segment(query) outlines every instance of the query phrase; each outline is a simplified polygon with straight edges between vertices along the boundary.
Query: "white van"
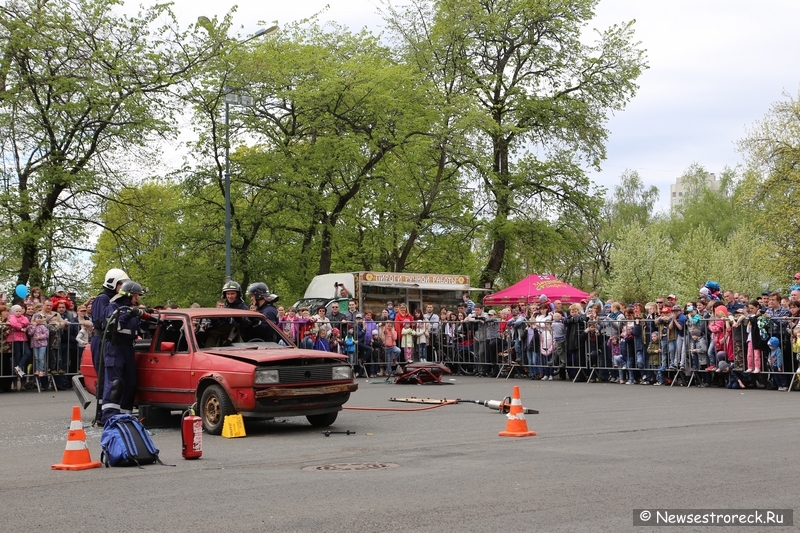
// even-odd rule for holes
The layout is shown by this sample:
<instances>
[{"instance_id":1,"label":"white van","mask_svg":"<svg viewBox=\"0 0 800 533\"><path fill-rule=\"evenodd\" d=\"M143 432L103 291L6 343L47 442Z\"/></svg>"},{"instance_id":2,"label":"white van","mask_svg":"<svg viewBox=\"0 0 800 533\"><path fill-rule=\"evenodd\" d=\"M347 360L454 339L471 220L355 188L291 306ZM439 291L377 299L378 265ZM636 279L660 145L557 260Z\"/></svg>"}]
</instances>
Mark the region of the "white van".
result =
<instances>
[{"instance_id":1,"label":"white van","mask_svg":"<svg viewBox=\"0 0 800 533\"><path fill-rule=\"evenodd\" d=\"M403 273L360 271L362 272L334 273L315 276L310 283L303 297L294 304L294 308L308 307L312 314L321 306L328 308L333 301L344 302L340 306L343 311L347 310L347 301L352 297L358 301L358 309L362 312L370 308L377 318L387 301L392 301L396 307L399 302L405 302L411 312L416 308L424 308L428 304L433 304L436 312L443 306L450 308L462 301L461 294L471 290L469 276L462 275Z\"/></svg>"}]
</instances>

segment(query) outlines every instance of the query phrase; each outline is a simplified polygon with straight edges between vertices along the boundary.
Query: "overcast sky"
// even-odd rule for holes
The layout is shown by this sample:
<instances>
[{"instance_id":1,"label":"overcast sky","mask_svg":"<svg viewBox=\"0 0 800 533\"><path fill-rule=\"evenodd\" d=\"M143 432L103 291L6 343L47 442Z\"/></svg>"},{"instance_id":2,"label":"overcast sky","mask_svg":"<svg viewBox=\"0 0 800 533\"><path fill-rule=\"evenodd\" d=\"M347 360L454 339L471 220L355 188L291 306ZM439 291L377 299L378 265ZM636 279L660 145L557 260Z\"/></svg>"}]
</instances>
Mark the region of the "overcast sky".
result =
<instances>
[{"instance_id":1,"label":"overcast sky","mask_svg":"<svg viewBox=\"0 0 800 533\"><path fill-rule=\"evenodd\" d=\"M635 19L636 37L647 51L649 68L639 79L640 91L623 111L609 121L608 157L600 173L590 172L596 183L612 188L625 168L636 170L648 185L657 185L662 192L660 207L668 207L669 185L695 161L718 175L726 165L734 167L743 161L734 144L769 110L772 103L784 99L783 92L796 96L800 87L800 39L797 25L800 20L800 0L601 0L591 27L605 28L614 23ZM241 0L233 21L243 35L256 31L259 22L284 24L310 16L329 7L321 16L321 20L335 20L355 30L366 27L375 34L384 30L377 0L296 0L287 3L269 4L253 0ZM193 21L201 14L221 17L233 5L205 0L175 0L174 10L181 21Z\"/></svg>"}]
</instances>

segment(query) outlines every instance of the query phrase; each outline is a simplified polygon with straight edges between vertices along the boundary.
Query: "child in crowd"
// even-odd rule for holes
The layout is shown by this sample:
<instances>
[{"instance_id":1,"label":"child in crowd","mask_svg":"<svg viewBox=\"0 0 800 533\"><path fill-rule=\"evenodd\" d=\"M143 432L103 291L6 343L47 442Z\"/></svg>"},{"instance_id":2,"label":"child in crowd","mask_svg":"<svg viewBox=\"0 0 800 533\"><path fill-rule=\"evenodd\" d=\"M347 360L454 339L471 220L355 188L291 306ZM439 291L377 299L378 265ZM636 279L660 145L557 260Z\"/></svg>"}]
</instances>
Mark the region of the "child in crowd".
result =
<instances>
[{"instance_id":1,"label":"child in crowd","mask_svg":"<svg viewBox=\"0 0 800 533\"><path fill-rule=\"evenodd\" d=\"M650 342L647 346L648 361L651 368L659 368L661 361L661 345L658 331L651 332L651 338ZM652 385L663 385L663 381L657 380Z\"/></svg>"},{"instance_id":2,"label":"child in crowd","mask_svg":"<svg viewBox=\"0 0 800 533\"><path fill-rule=\"evenodd\" d=\"M354 335L354 325L349 325L343 342L344 352L348 357L352 365L355 365L356 361L355 356L356 341Z\"/></svg>"},{"instance_id":3,"label":"child in crowd","mask_svg":"<svg viewBox=\"0 0 800 533\"><path fill-rule=\"evenodd\" d=\"M539 353L537 350L539 342L539 336L536 327L536 323L533 317L531 316L527 323L525 334L526 356L526 362L529 366L529 374L532 379L542 379L540 366Z\"/></svg>"},{"instance_id":4,"label":"child in crowd","mask_svg":"<svg viewBox=\"0 0 800 533\"><path fill-rule=\"evenodd\" d=\"M330 350L330 345L328 339L329 330L323 327L318 326L317 329L318 333L313 347L315 350L329 352Z\"/></svg>"},{"instance_id":5,"label":"child in crowd","mask_svg":"<svg viewBox=\"0 0 800 533\"><path fill-rule=\"evenodd\" d=\"M82 354L84 348L89 344L93 330L92 322L88 320L84 320L81 324L81 330L77 333L76 338L76 343L78 347L78 351L79 355Z\"/></svg>"},{"instance_id":6,"label":"child in crowd","mask_svg":"<svg viewBox=\"0 0 800 533\"><path fill-rule=\"evenodd\" d=\"M44 377L46 368L47 350L49 343L50 332L45 323L45 318L42 314L38 313L33 316L33 323L27 329L28 335L30 339L30 343L34 357L34 373L36 377Z\"/></svg>"},{"instance_id":7,"label":"child in crowd","mask_svg":"<svg viewBox=\"0 0 800 533\"><path fill-rule=\"evenodd\" d=\"M718 305L713 312L715 320L709 322L708 328L712 333L712 340L717 357L718 368L720 362L729 362L733 361L733 343L731 337L731 328L733 320L729 318L727 310L724 305Z\"/></svg>"},{"instance_id":8,"label":"child in crowd","mask_svg":"<svg viewBox=\"0 0 800 533\"><path fill-rule=\"evenodd\" d=\"M793 357L800 362L800 331L797 327L793 329L792 338L792 345ZM800 374L800 363L798 366L797 373Z\"/></svg>"},{"instance_id":9,"label":"child in crowd","mask_svg":"<svg viewBox=\"0 0 800 533\"><path fill-rule=\"evenodd\" d=\"M744 358L745 342L747 338L747 329L748 321L744 307L736 310L731 326L732 330L734 361L734 369L740 371L744 371Z\"/></svg>"},{"instance_id":10,"label":"child in crowd","mask_svg":"<svg viewBox=\"0 0 800 533\"><path fill-rule=\"evenodd\" d=\"M760 327L758 326L761 312L760 305L757 300L752 300L748 305L748 321L747 354L747 368L746 372L757 374L761 372L762 350L766 350L766 343L762 336Z\"/></svg>"},{"instance_id":11,"label":"child in crowd","mask_svg":"<svg viewBox=\"0 0 800 533\"><path fill-rule=\"evenodd\" d=\"M768 362L772 371L777 373L772 375L773 382L778 389L778 391L787 391L786 376L779 373L783 371L783 355L780 346L780 340L776 337L771 337L768 342L768 344L770 351L768 358Z\"/></svg>"},{"instance_id":12,"label":"child in crowd","mask_svg":"<svg viewBox=\"0 0 800 533\"><path fill-rule=\"evenodd\" d=\"M416 336L416 340L418 356L420 362L427 362L427 348L428 338L430 331L430 323L424 320L420 313L418 318L414 321L414 335ZM418 316L417 310L415 310L415 316Z\"/></svg>"},{"instance_id":13,"label":"child in crowd","mask_svg":"<svg viewBox=\"0 0 800 533\"><path fill-rule=\"evenodd\" d=\"M658 374L657 373L658 381L662 383L666 383L665 372L668 368L669 358L669 334L670 336L669 324L671 320L671 309L665 305L660 309L660 315L655 320L655 326L659 334L660 344L661 361Z\"/></svg>"},{"instance_id":14,"label":"child in crowd","mask_svg":"<svg viewBox=\"0 0 800 533\"><path fill-rule=\"evenodd\" d=\"M336 353L344 353L343 346L343 342L340 336L340 330L335 327L331 329L331 334L329 343L330 347L330 351Z\"/></svg>"},{"instance_id":15,"label":"child in crowd","mask_svg":"<svg viewBox=\"0 0 800 533\"><path fill-rule=\"evenodd\" d=\"M627 367L625 359L621 351L621 349L618 336L613 336L608 339L608 344L612 357L613 368L618 369L619 379L610 378L612 382L624 384L625 382L624 375L624 371Z\"/></svg>"},{"instance_id":16,"label":"child in crowd","mask_svg":"<svg viewBox=\"0 0 800 533\"><path fill-rule=\"evenodd\" d=\"M373 357L373 361L380 362L380 357L383 352L383 341L381 338L381 333L379 329L374 329L369 337L372 337L369 344L372 349ZM385 370L381 369L376 375L381 376L387 375ZM371 365L370 373L374 373L375 365Z\"/></svg>"},{"instance_id":17,"label":"child in crowd","mask_svg":"<svg viewBox=\"0 0 800 533\"><path fill-rule=\"evenodd\" d=\"M553 366L557 363L560 374L563 372L566 367L566 325L563 321L563 316L559 311L552 314L552 323L551 327L554 345L553 358ZM563 375L561 379L565 379Z\"/></svg>"},{"instance_id":18,"label":"child in crowd","mask_svg":"<svg viewBox=\"0 0 800 533\"><path fill-rule=\"evenodd\" d=\"M392 366L396 363L400 353L400 348L397 347L397 333L392 322L388 320L380 322L377 332L380 342L383 346L386 362L386 370L379 374L389 376L392 374Z\"/></svg>"},{"instance_id":19,"label":"child in crowd","mask_svg":"<svg viewBox=\"0 0 800 533\"><path fill-rule=\"evenodd\" d=\"M542 365L541 380L553 381L553 352L555 347L555 343L553 339L551 324L551 318L549 315L549 308L546 304L540 307L540 314L536 319L537 327L539 332L540 344L540 361Z\"/></svg>"},{"instance_id":20,"label":"child in crowd","mask_svg":"<svg viewBox=\"0 0 800 533\"><path fill-rule=\"evenodd\" d=\"M689 349L692 367L702 370L707 369L709 365L708 348L707 342L700 328L691 328L690 333ZM701 387L707 387L710 385L710 374L703 371L701 379L702 380Z\"/></svg>"},{"instance_id":21,"label":"child in crowd","mask_svg":"<svg viewBox=\"0 0 800 533\"><path fill-rule=\"evenodd\" d=\"M628 371L628 381L625 383L631 385L635 383L634 371L637 367L636 362L636 357L634 332L634 325L629 323L629 324L622 327L622 329L619 343L620 347L620 354L624 359L625 363L624 364Z\"/></svg>"},{"instance_id":22,"label":"child in crowd","mask_svg":"<svg viewBox=\"0 0 800 533\"><path fill-rule=\"evenodd\" d=\"M401 330L401 347L403 350L404 358L406 362L413 362L414 332L411 326L411 321L407 319L403 321L403 326Z\"/></svg>"},{"instance_id":23,"label":"child in crowd","mask_svg":"<svg viewBox=\"0 0 800 533\"><path fill-rule=\"evenodd\" d=\"M295 342L298 342L299 337L299 333L296 322L297 320L296 309L291 306L285 316L279 320L279 326L286 335Z\"/></svg>"}]
</instances>

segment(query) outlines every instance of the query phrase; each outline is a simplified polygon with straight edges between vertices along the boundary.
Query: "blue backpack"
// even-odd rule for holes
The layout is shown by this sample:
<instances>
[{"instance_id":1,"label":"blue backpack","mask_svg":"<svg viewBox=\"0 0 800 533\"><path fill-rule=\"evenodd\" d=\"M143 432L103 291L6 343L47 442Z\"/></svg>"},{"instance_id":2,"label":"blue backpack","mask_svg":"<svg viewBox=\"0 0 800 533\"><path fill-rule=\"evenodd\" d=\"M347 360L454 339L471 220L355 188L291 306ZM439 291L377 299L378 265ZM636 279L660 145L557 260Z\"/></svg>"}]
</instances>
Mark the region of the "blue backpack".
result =
<instances>
[{"instance_id":1,"label":"blue backpack","mask_svg":"<svg viewBox=\"0 0 800 533\"><path fill-rule=\"evenodd\" d=\"M112 417L105 424L100 441L102 450L100 460L107 466L127 466L149 464L156 462L163 465L158 456L159 451L155 446L147 431L142 425L138 419L128 414L120 414Z\"/></svg>"}]
</instances>

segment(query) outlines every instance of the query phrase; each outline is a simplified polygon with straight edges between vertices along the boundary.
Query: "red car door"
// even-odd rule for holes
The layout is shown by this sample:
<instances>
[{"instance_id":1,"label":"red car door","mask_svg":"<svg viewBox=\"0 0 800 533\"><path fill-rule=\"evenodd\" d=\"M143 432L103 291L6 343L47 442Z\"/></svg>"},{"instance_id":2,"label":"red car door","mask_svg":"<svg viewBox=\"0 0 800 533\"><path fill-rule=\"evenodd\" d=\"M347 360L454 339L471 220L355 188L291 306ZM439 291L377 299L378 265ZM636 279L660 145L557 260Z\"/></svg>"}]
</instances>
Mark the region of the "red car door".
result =
<instances>
[{"instance_id":1,"label":"red car door","mask_svg":"<svg viewBox=\"0 0 800 533\"><path fill-rule=\"evenodd\" d=\"M166 317L154 333L155 340L150 351L140 356L138 372L139 382L138 392L139 402L143 404L170 406L177 408L184 408L194 403L194 390L190 385L190 376L194 337L192 329L187 329L187 319L183 317Z\"/></svg>"}]
</instances>

